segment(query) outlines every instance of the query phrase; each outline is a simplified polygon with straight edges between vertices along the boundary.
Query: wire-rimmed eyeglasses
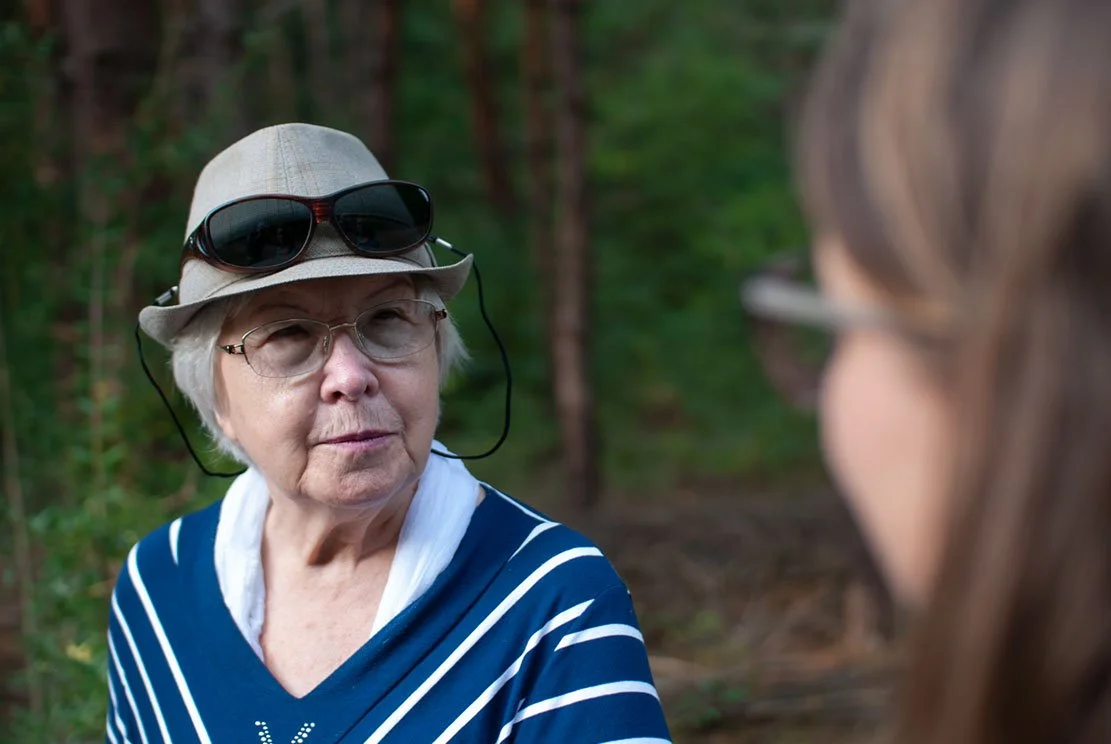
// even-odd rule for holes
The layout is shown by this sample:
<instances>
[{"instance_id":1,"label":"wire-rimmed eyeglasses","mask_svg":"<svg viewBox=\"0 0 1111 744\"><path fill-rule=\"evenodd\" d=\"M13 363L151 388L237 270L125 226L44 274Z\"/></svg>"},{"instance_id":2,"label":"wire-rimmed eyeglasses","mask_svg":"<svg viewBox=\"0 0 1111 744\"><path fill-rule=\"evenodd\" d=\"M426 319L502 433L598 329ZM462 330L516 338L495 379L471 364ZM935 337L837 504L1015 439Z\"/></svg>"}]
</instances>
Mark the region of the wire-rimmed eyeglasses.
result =
<instances>
[{"instance_id":1,"label":"wire-rimmed eyeglasses","mask_svg":"<svg viewBox=\"0 0 1111 744\"><path fill-rule=\"evenodd\" d=\"M217 347L230 355L241 355L256 374L269 378L287 378L314 373L324 367L332 351L334 332L349 328L357 347L372 360L385 362L401 359L425 350L434 343L439 322L447 317L447 311L426 300L405 299L380 303L361 312L353 321L331 325L319 320L300 318L285 319L266 323L248 330L237 344L222 344Z\"/></svg>"}]
</instances>

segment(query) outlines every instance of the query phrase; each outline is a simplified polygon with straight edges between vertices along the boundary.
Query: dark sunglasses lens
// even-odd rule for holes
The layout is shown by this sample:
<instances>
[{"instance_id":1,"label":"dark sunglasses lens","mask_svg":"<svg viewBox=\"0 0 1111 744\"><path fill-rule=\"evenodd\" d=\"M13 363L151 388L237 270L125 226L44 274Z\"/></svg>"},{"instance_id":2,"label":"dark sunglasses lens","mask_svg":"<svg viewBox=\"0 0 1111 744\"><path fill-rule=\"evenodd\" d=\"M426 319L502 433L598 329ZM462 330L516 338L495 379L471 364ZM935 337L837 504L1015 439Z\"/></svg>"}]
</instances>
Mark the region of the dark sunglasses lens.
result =
<instances>
[{"instance_id":1,"label":"dark sunglasses lens","mask_svg":"<svg viewBox=\"0 0 1111 744\"><path fill-rule=\"evenodd\" d=\"M314 223L313 213L307 205L292 200L277 198L262 198L231 204L213 213L208 222L210 249L214 257L227 264L243 268L277 268L291 261L306 244Z\"/></svg>"},{"instance_id":2,"label":"dark sunglasses lens","mask_svg":"<svg viewBox=\"0 0 1111 744\"><path fill-rule=\"evenodd\" d=\"M424 241L431 231L432 207L430 195L421 187L410 184L379 183L365 186L342 195L334 203L333 222L337 228L359 251L370 254L381 253L392 253L415 247Z\"/></svg>"}]
</instances>

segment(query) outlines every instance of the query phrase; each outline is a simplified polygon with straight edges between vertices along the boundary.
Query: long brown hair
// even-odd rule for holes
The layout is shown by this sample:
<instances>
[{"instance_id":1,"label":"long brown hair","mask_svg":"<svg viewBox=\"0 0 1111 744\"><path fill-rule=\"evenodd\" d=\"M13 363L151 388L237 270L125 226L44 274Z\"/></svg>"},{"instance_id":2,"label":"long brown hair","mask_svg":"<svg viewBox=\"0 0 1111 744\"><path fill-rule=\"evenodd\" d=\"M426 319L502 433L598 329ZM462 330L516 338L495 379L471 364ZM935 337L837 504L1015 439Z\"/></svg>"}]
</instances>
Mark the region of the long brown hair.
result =
<instances>
[{"instance_id":1,"label":"long brown hair","mask_svg":"<svg viewBox=\"0 0 1111 744\"><path fill-rule=\"evenodd\" d=\"M953 476L953 521L936 583L916 625L897 725L897 744L1093 744L1111 741L1111 3L1106 0L863 0L851 4L817 71L803 118L799 164L807 206L817 229L838 237L852 261L910 321L931 324L946 340L938 380L958 415L958 466Z\"/></svg>"}]
</instances>

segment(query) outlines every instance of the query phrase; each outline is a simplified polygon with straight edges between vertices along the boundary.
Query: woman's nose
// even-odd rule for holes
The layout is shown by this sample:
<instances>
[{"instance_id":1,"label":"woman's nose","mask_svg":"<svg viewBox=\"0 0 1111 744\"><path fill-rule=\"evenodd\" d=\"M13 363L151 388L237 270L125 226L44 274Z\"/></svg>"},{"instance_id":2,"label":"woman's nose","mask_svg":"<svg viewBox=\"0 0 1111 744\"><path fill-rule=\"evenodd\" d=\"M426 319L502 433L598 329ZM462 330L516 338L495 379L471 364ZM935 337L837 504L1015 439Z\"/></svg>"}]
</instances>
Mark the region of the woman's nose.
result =
<instances>
[{"instance_id":1,"label":"woman's nose","mask_svg":"<svg viewBox=\"0 0 1111 744\"><path fill-rule=\"evenodd\" d=\"M322 396L327 400L334 400L340 398L355 400L364 395L372 395L378 390L378 380L372 360L358 347L352 335L353 330L348 328L334 329L329 356L323 369Z\"/></svg>"}]
</instances>

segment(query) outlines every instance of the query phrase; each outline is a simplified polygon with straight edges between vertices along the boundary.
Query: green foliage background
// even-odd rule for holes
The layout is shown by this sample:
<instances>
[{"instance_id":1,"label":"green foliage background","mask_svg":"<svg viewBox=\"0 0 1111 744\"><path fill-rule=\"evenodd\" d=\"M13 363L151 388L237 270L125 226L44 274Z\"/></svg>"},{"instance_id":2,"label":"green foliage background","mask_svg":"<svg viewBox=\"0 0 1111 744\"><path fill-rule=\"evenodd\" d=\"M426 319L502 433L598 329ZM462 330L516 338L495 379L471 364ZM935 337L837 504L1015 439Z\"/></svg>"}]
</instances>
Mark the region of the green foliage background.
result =
<instances>
[{"instance_id":1,"label":"green foliage background","mask_svg":"<svg viewBox=\"0 0 1111 744\"><path fill-rule=\"evenodd\" d=\"M829 14L828 1L641 0L585 3L584 40L590 115L591 238L596 270L594 362L605 479L610 490L658 492L699 483L767 483L816 468L813 422L788 412L764 382L748 345L736 291L738 280L772 254L804 245L807 237L790 181L788 114ZM131 334L136 310L174 282L183 225L193 180L207 158L230 143L220 110L184 126L170 114L165 86L155 86L131 124L127 162L99 162L76 181L37 172L43 152L61 151L67 143L36 125L34 102L50 80L49 40L35 41L18 21L0 27L0 315L10 368L18 467L37 564L33 603L38 626L30 635L31 674L46 692L43 711L19 715L11 742L97 741L103 731L106 616L113 577L131 545L152 527L219 497L227 482L200 477L139 366ZM457 36L446 1L406 2L397 132L400 158L393 174L428 185L437 200L438 233L479 258L491 313L510 350L517 385L511 439L498 455L473 467L477 474L523 498L557 481L557 435L550 404L539 285L523 219L500 219L485 199L469 126ZM278 23L247 33L242 88L260 125L296 119L352 128L350 111L316 109L308 93L302 32L295 9ZM452 306L476 360L446 394L441 438L457 451L485 450L500 430L502 391L501 365L479 316L473 286ZM509 154L519 188L525 185L522 83L519 72L522 11L518 3L496 3L489 33ZM272 52L292 44L297 74L295 110L280 110L260 92ZM113 210L107 225L96 230L74 218L82 184L108 196ZM130 297L113 280L126 270L124 244L138 245ZM164 356L149 340L144 348L163 385L169 385ZM137 184L151 185L141 204L115 197ZM9 512L0 540L7 553L16 528ZM89 313L103 306L101 322Z\"/></svg>"}]
</instances>

